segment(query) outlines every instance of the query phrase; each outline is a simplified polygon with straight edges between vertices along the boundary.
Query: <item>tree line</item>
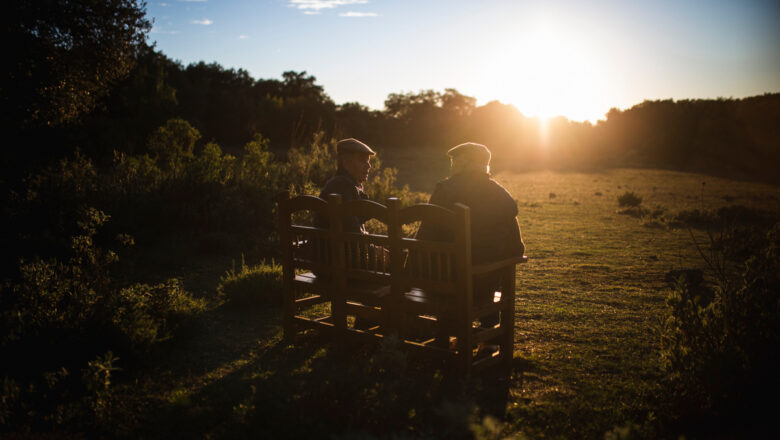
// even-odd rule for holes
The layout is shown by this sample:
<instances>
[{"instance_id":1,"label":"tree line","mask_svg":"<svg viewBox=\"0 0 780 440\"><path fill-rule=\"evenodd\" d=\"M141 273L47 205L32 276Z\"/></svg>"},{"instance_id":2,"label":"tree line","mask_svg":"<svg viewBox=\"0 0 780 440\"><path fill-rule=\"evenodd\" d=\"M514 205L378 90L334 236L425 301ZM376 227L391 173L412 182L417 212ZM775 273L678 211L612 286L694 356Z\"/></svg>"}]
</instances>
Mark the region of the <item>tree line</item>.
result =
<instances>
[{"instance_id":1,"label":"tree line","mask_svg":"<svg viewBox=\"0 0 780 440\"><path fill-rule=\"evenodd\" d=\"M452 88L389 94L382 110L373 110L357 102L336 104L308 72L286 71L280 79L254 79L244 70L227 69L216 63L196 63L185 66L146 46L138 57L136 68L111 94L103 107L86 117L79 130L78 144L99 156L107 156L113 150L142 154L150 132L174 116L188 121L202 132L205 140L215 141L234 154L258 132L270 140L271 148L278 153L306 144L315 132L322 131L329 137L357 137L382 150L413 149L423 154L440 154L459 142L474 141L488 145L494 152L494 168L520 171L541 168L566 169L590 169L614 167L660 168L780 182L770 164L780 160L780 132L776 123L780 110L780 92L742 99L674 100L645 101L625 110L613 108L597 123L571 121L561 116L547 121L523 115L514 106L495 101L477 106L476 98L464 95Z\"/></svg>"},{"instance_id":2,"label":"tree line","mask_svg":"<svg viewBox=\"0 0 780 440\"><path fill-rule=\"evenodd\" d=\"M546 122L520 113L514 106L495 101L478 106L476 99L451 88L389 94L382 110L373 110L355 101L336 105L313 75L303 71L283 71L281 78L255 79L244 69L227 69L217 63L198 62L185 66L150 46L144 37L150 25L134 0L92 1L91 20L78 19L88 11L66 0L52 0L45 9L39 2L16 2L10 13L19 20L5 27L6 37L20 42L10 53L11 63L0 85L4 129L15 139L2 152L14 176L80 151L100 163L108 163L115 153L148 154L150 135L171 118L185 119L204 136L198 147L214 141L231 154L240 154L244 145L260 134L269 140L271 148L281 159L289 149L306 145L320 131L328 137L357 137L382 150L412 149L423 154L443 152L464 140L484 143L494 151L494 169L591 169L611 167L648 167L700 172L779 183L780 179L769 164L780 160L780 129L776 123L780 110L780 92L740 99L674 100L645 101L625 110L613 108L597 123L569 121L561 116ZM120 11L117 21L106 11Z\"/></svg>"}]
</instances>

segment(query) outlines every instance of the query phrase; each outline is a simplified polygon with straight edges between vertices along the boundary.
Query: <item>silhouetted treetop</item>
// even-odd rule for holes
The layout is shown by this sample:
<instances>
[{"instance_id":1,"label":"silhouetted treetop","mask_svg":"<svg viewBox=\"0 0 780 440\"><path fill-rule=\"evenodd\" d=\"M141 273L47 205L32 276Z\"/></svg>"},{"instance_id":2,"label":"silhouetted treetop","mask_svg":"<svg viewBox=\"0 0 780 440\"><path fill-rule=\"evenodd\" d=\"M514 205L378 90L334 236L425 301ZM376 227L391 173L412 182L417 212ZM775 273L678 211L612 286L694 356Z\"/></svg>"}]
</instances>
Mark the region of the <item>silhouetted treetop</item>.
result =
<instances>
[{"instance_id":1,"label":"silhouetted treetop","mask_svg":"<svg viewBox=\"0 0 780 440\"><path fill-rule=\"evenodd\" d=\"M145 4L136 0L16 0L5 4L1 38L6 44L6 68L0 80L0 100L8 126L17 127L23 124L59 125L71 122L83 114L93 109L98 100L108 92L113 84L131 71L139 48L144 44L146 34L150 28L150 23L145 17Z\"/></svg>"}]
</instances>

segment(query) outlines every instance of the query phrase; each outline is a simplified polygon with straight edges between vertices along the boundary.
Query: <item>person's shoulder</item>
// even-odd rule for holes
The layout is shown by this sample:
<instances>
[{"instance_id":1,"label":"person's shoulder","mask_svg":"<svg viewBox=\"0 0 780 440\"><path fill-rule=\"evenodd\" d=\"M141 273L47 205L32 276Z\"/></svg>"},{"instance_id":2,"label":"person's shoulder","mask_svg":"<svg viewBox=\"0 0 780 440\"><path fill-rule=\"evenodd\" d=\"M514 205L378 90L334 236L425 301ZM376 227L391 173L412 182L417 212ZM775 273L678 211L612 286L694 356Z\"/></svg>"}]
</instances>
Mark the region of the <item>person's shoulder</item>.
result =
<instances>
[{"instance_id":1,"label":"person's shoulder","mask_svg":"<svg viewBox=\"0 0 780 440\"><path fill-rule=\"evenodd\" d=\"M491 177L488 180L489 184L495 191L506 195L511 198L511 195L508 190L497 181Z\"/></svg>"},{"instance_id":2,"label":"person's shoulder","mask_svg":"<svg viewBox=\"0 0 780 440\"><path fill-rule=\"evenodd\" d=\"M346 175L340 173L334 175L326 182L326 186L329 184L344 184L352 186L354 186L354 184L352 180Z\"/></svg>"},{"instance_id":3,"label":"person's shoulder","mask_svg":"<svg viewBox=\"0 0 780 440\"><path fill-rule=\"evenodd\" d=\"M448 187L452 185L452 181L450 176L446 178L439 181L435 183L435 188L444 188Z\"/></svg>"},{"instance_id":4,"label":"person's shoulder","mask_svg":"<svg viewBox=\"0 0 780 440\"><path fill-rule=\"evenodd\" d=\"M451 182L449 178L446 178L436 183L428 203L444 206L450 204L452 200L451 193Z\"/></svg>"},{"instance_id":5,"label":"person's shoulder","mask_svg":"<svg viewBox=\"0 0 780 440\"><path fill-rule=\"evenodd\" d=\"M321 193L321 198L329 194L339 194L343 196L352 195L356 188L354 184L347 176L341 175L335 175L328 180L323 187Z\"/></svg>"},{"instance_id":6,"label":"person's shoulder","mask_svg":"<svg viewBox=\"0 0 780 440\"><path fill-rule=\"evenodd\" d=\"M452 193L457 188L458 184L457 179L453 179L453 177L448 177L439 181L435 184L434 193L447 194Z\"/></svg>"},{"instance_id":7,"label":"person's shoulder","mask_svg":"<svg viewBox=\"0 0 780 440\"><path fill-rule=\"evenodd\" d=\"M506 205L506 209L514 213L512 214L516 216L518 211L516 203L514 199L507 189L501 185L501 184L491 177L489 180L489 184L491 187L491 192L494 199L499 199L495 201Z\"/></svg>"}]
</instances>

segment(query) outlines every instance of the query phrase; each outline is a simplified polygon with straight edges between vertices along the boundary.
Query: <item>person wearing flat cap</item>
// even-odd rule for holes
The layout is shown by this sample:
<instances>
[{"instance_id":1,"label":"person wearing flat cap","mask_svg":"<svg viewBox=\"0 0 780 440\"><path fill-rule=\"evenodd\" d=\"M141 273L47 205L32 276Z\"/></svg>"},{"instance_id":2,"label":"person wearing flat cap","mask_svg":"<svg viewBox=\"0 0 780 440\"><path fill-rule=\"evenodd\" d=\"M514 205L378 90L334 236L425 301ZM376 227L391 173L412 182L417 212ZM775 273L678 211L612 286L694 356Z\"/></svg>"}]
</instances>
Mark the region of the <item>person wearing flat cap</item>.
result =
<instances>
[{"instance_id":1,"label":"person wearing flat cap","mask_svg":"<svg viewBox=\"0 0 780 440\"><path fill-rule=\"evenodd\" d=\"M337 158L338 162L336 174L327 181L320 192L319 197L324 199L327 194L339 194L343 202L359 199L368 199L362 185L367 181L369 172L371 168L370 159L376 154L372 149L362 142L353 138L340 140L337 144ZM352 232L367 233L364 224L367 219L354 216L344 220L343 228L344 232ZM358 317L353 324L354 328L363 330L376 325L374 321L364 318ZM328 228L328 219L315 215L314 226L321 228ZM330 275L314 272L319 277Z\"/></svg>"},{"instance_id":2,"label":"person wearing flat cap","mask_svg":"<svg viewBox=\"0 0 780 440\"><path fill-rule=\"evenodd\" d=\"M516 203L508 191L493 179L489 173L491 154L487 146L469 142L452 147L447 153L451 160L450 177L437 183L429 202L450 209L458 202L470 207L472 254L472 261L477 264L508 257L523 255L525 247L517 220L518 209ZM498 274L490 274L473 279L475 305L491 302L500 282ZM416 236L419 240L449 241L453 238L435 225L423 222ZM492 326L498 323L499 313L482 318L482 326Z\"/></svg>"},{"instance_id":3,"label":"person wearing flat cap","mask_svg":"<svg viewBox=\"0 0 780 440\"><path fill-rule=\"evenodd\" d=\"M362 142L353 138L340 140L337 144L337 155L338 165L336 174L327 181L321 191L319 197L324 199L327 194L339 194L344 202L359 199L368 199L362 185L367 181L369 172L371 168L370 159L376 154L372 149ZM344 222L344 231L366 233L364 225L365 219L355 217L351 217ZM328 227L326 218L315 218L315 227Z\"/></svg>"}]
</instances>

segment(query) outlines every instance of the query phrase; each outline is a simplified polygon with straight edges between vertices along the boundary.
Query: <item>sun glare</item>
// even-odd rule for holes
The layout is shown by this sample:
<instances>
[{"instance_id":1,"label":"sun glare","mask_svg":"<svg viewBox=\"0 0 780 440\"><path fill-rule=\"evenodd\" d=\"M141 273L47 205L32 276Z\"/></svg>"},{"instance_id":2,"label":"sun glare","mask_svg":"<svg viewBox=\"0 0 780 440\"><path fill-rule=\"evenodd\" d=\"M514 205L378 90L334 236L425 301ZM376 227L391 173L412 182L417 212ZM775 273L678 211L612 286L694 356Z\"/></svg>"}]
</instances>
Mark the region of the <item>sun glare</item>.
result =
<instances>
[{"instance_id":1,"label":"sun glare","mask_svg":"<svg viewBox=\"0 0 780 440\"><path fill-rule=\"evenodd\" d=\"M604 117L605 107L603 63L596 54L595 50L577 39L573 31L552 28L541 24L534 28L505 36L492 54L487 64L496 83L494 92L500 101L512 104L525 115L538 117L543 125L552 117L563 116L571 120L593 122Z\"/></svg>"}]
</instances>

